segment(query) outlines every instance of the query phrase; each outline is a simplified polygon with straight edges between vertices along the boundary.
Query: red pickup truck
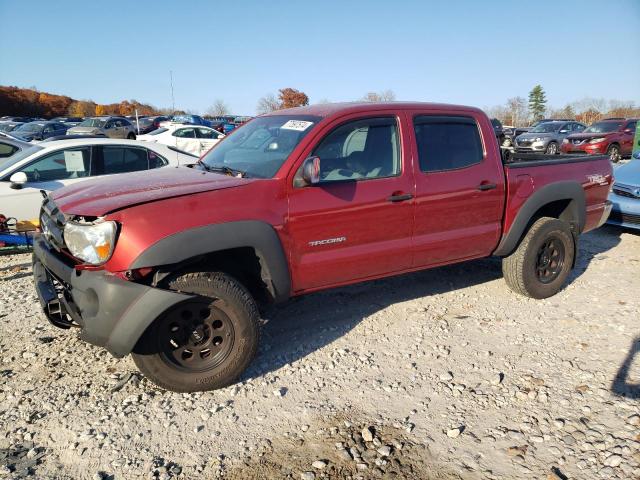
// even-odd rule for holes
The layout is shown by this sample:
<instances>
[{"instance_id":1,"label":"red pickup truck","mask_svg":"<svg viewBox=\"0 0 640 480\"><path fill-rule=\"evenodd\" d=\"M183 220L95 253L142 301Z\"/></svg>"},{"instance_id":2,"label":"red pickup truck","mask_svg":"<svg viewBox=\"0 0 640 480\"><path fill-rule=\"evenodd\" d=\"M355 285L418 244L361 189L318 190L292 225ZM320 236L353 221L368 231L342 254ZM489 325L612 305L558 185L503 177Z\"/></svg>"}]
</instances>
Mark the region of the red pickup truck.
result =
<instances>
[{"instance_id":1,"label":"red pickup truck","mask_svg":"<svg viewBox=\"0 0 640 480\"><path fill-rule=\"evenodd\" d=\"M39 299L50 322L62 328L78 327L81 338L120 357L131 353L138 368L156 384L173 391L208 390L231 384L251 362L258 345L261 308L297 295L367 280L489 256L502 257L504 277L514 291L533 298L547 298L561 289L575 261L579 234L599 227L611 211L607 198L613 177L607 156L564 156L524 155L504 164L491 122L481 110L469 107L421 103L319 105L279 111L252 120L232 133L192 166L129 174L75 184L45 196L41 213L41 231L34 242L34 277Z\"/></svg>"}]
</instances>

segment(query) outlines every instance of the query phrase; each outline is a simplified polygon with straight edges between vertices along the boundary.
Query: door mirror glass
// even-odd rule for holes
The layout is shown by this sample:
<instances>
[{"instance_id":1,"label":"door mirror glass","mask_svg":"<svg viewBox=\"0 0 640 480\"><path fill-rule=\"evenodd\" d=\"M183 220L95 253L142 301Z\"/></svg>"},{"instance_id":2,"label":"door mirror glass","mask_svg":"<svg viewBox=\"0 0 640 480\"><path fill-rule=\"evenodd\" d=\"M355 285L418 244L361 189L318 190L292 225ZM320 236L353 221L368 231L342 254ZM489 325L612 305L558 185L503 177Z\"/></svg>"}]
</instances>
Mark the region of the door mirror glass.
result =
<instances>
[{"instance_id":1,"label":"door mirror glass","mask_svg":"<svg viewBox=\"0 0 640 480\"><path fill-rule=\"evenodd\" d=\"M17 172L13 174L12 174L10 178L11 188L17 189L22 188L23 185L27 183L27 177L26 173L22 172Z\"/></svg>"},{"instance_id":2,"label":"door mirror glass","mask_svg":"<svg viewBox=\"0 0 640 480\"><path fill-rule=\"evenodd\" d=\"M317 185L320 181L320 157L315 156L305 159L302 170L302 178L307 185Z\"/></svg>"}]
</instances>

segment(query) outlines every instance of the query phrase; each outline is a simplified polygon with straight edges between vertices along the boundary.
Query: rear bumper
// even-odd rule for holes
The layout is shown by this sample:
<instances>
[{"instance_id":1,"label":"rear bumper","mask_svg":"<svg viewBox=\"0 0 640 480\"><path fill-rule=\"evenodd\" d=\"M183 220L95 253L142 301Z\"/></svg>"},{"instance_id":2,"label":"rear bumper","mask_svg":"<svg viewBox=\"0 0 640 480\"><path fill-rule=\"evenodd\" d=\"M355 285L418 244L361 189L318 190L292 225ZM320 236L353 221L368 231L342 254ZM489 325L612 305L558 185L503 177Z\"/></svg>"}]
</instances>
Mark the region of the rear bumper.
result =
<instances>
[{"instance_id":1,"label":"rear bumper","mask_svg":"<svg viewBox=\"0 0 640 480\"><path fill-rule=\"evenodd\" d=\"M34 238L33 268L35 288L45 315L52 324L60 328L78 327L80 331L80 338L92 344L105 348L117 358L129 354L142 334L151 323L167 309L192 297L174 292L123 280L105 271L76 270L64 261L58 253L50 249L43 237L39 235Z\"/></svg>"},{"instance_id":2,"label":"rear bumper","mask_svg":"<svg viewBox=\"0 0 640 480\"><path fill-rule=\"evenodd\" d=\"M602 215L596 227L597 228L601 227L604 223L606 223L611 213L613 205L611 201L607 200L605 203L604 209L603 210Z\"/></svg>"}]
</instances>

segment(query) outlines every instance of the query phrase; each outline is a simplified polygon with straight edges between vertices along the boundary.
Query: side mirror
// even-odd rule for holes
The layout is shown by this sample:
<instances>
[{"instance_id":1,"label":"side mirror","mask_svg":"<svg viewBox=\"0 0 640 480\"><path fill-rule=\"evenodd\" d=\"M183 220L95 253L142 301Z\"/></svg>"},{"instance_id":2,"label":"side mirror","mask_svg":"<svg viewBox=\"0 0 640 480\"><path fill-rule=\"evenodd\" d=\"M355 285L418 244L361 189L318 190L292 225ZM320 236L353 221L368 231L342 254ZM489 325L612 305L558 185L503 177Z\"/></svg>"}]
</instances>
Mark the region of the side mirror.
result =
<instances>
[{"instance_id":1,"label":"side mirror","mask_svg":"<svg viewBox=\"0 0 640 480\"><path fill-rule=\"evenodd\" d=\"M14 189L21 189L23 185L27 183L28 179L26 173L22 172L17 172L13 174L12 174L9 180L10 180L10 187Z\"/></svg>"},{"instance_id":2,"label":"side mirror","mask_svg":"<svg viewBox=\"0 0 640 480\"><path fill-rule=\"evenodd\" d=\"M303 164L302 171L302 178L307 185L317 185L320 181L320 159L317 155L306 159Z\"/></svg>"}]
</instances>

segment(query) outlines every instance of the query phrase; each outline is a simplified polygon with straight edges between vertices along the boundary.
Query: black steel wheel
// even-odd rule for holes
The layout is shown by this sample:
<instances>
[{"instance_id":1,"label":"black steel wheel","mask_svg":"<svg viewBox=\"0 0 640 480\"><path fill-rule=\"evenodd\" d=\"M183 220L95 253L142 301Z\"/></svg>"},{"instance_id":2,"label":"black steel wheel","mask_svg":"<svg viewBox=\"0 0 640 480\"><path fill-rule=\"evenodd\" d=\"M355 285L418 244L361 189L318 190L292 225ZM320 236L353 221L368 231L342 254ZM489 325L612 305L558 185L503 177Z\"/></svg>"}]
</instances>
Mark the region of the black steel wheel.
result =
<instances>
[{"instance_id":1,"label":"black steel wheel","mask_svg":"<svg viewBox=\"0 0 640 480\"><path fill-rule=\"evenodd\" d=\"M537 277L540 282L546 284L550 283L557 278L562 271L564 264L565 250L562 241L558 238L551 236L540 247L537 255L536 272Z\"/></svg>"},{"instance_id":2,"label":"black steel wheel","mask_svg":"<svg viewBox=\"0 0 640 480\"><path fill-rule=\"evenodd\" d=\"M167 288L196 296L167 310L149 326L137 344L132 355L137 368L149 379L164 389L180 392L189 392L217 389L233 383L247 367L255 356L259 340L259 314L254 300L242 284L230 276L220 272L194 272L174 275L167 280Z\"/></svg>"}]
</instances>

